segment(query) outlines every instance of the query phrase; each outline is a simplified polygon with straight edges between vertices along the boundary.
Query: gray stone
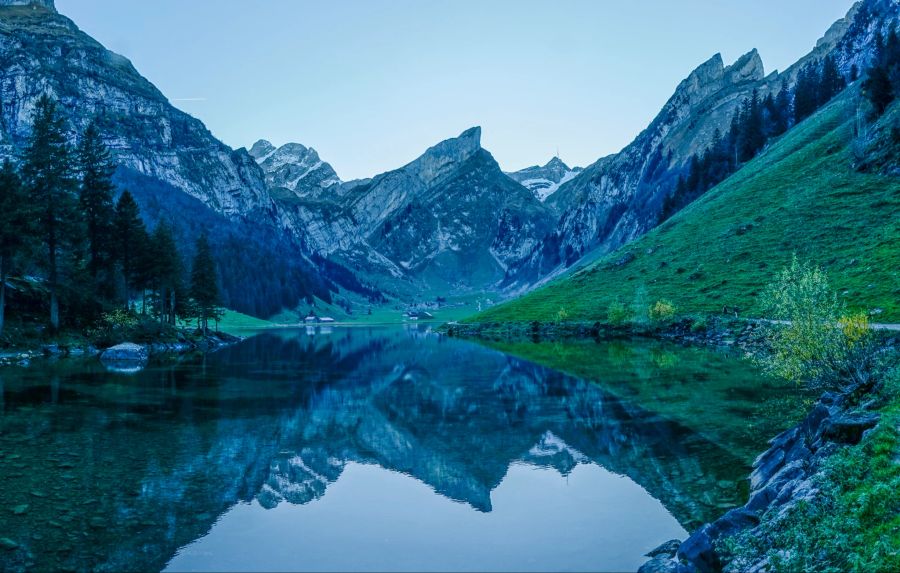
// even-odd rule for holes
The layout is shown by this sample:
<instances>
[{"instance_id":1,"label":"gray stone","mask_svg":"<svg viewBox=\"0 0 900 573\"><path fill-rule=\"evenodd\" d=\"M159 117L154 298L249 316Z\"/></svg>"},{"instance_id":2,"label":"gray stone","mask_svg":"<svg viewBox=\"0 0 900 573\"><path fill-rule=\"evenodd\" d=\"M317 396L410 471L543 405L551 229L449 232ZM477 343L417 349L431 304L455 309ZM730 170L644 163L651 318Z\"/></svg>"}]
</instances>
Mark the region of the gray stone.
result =
<instances>
[{"instance_id":1,"label":"gray stone","mask_svg":"<svg viewBox=\"0 0 900 573\"><path fill-rule=\"evenodd\" d=\"M101 354L101 360L105 362L128 362L143 363L147 361L148 357L148 351L146 346L125 342L109 348Z\"/></svg>"},{"instance_id":2,"label":"gray stone","mask_svg":"<svg viewBox=\"0 0 900 573\"><path fill-rule=\"evenodd\" d=\"M873 413L864 413L860 414L843 414L831 417L824 426L823 437L828 440L840 443L853 445L859 443L866 431L876 426L880 418L879 414Z\"/></svg>"},{"instance_id":3,"label":"gray stone","mask_svg":"<svg viewBox=\"0 0 900 573\"><path fill-rule=\"evenodd\" d=\"M652 550L646 553L645 556L653 558L658 557L673 557L681 544L681 541L676 539L672 539L661 544Z\"/></svg>"},{"instance_id":4,"label":"gray stone","mask_svg":"<svg viewBox=\"0 0 900 573\"><path fill-rule=\"evenodd\" d=\"M679 570L678 563L669 558L660 557L656 557L646 562L638 569L638 573L675 573Z\"/></svg>"}]
</instances>

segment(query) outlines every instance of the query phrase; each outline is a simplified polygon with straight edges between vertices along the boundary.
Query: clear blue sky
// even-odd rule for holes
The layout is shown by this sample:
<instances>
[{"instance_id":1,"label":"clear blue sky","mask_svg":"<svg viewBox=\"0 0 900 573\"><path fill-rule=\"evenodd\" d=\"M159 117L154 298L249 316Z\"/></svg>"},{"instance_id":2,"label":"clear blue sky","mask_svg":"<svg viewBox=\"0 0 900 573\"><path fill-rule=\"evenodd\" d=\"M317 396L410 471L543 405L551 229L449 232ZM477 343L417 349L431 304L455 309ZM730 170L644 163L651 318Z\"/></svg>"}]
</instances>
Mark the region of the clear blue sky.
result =
<instances>
[{"instance_id":1,"label":"clear blue sky","mask_svg":"<svg viewBox=\"0 0 900 573\"><path fill-rule=\"evenodd\" d=\"M811 48L832 22L846 14L852 0L663 1L401 0L56 0L58 9L111 49L126 56L179 107L204 121L214 134L233 147L248 146L261 137L278 144L293 140L316 148L344 180L365 177L403 165L431 145L475 125L483 126L483 144L507 171L546 161L557 152L571 165L585 165L626 145L655 115L681 79L717 51L729 63L756 46L768 70L783 69Z\"/></svg>"}]
</instances>

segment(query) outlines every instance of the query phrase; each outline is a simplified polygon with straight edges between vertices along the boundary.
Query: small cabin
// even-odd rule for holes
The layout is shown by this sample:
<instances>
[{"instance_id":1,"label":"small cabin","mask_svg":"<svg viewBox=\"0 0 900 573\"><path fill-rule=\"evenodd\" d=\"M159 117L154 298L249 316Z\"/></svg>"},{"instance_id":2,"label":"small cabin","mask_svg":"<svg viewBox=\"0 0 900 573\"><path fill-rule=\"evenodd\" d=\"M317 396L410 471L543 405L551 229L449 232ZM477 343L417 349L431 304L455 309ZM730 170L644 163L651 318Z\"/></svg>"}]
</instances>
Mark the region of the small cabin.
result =
<instances>
[{"instance_id":1,"label":"small cabin","mask_svg":"<svg viewBox=\"0 0 900 573\"><path fill-rule=\"evenodd\" d=\"M318 318L314 316L309 316L305 317L304 322L308 324L314 323L318 321Z\"/></svg>"},{"instance_id":2,"label":"small cabin","mask_svg":"<svg viewBox=\"0 0 900 573\"><path fill-rule=\"evenodd\" d=\"M319 320L320 323L334 323L335 319L331 317L321 317Z\"/></svg>"}]
</instances>

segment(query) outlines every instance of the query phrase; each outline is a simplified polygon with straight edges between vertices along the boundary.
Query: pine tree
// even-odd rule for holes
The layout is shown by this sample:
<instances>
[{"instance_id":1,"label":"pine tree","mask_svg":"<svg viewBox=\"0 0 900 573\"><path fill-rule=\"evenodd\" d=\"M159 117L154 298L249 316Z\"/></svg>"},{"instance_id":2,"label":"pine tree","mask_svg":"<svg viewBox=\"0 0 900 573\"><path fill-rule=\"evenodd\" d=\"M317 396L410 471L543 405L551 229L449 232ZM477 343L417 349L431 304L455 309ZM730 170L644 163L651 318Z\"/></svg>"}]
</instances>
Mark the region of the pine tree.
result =
<instances>
[{"instance_id":1,"label":"pine tree","mask_svg":"<svg viewBox=\"0 0 900 573\"><path fill-rule=\"evenodd\" d=\"M161 323L175 324L176 292L181 286L183 271L183 264L180 258L174 237L174 232L170 224L160 221L154 230L148 251L149 258L148 262L152 288L156 292L155 310Z\"/></svg>"},{"instance_id":2,"label":"pine tree","mask_svg":"<svg viewBox=\"0 0 900 573\"><path fill-rule=\"evenodd\" d=\"M72 165L72 153L65 134L63 118L58 114L55 102L45 95L38 101L35 109L32 134L25 150L22 175L28 193L40 210L38 217L41 229L41 238L46 248L46 263L50 296L50 324L53 331L58 331L60 323L59 310L59 295L61 276L61 265L65 247L77 243L79 233L76 188Z\"/></svg>"},{"instance_id":3,"label":"pine tree","mask_svg":"<svg viewBox=\"0 0 900 573\"><path fill-rule=\"evenodd\" d=\"M207 237L204 232L198 239L196 245L196 253L192 264L190 295L194 303L204 335L208 333L208 319L218 320L221 298L217 280L215 263Z\"/></svg>"},{"instance_id":4,"label":"pine tree","mask_svg":"<svg viewBox=\"0 0 900 573\"><path fill-rule=\"evenodd\" d=\"M7 158L0 169L0 334L2 334L4 324L6 295L6 281L16 262L32 244L36 229L33 223L33 210L25 189L18 175Z\"/></svg>"},{"instance_id":5,"label":"pine tree","mask_svg":"<svg viewBox=\"0 0 900 573\"><path fill-rule=\"evenodd\" d=\"M798 73L794 96L794 124L799 123L814 113L818 105L820 77L817 67L814 64L810 63L802 67Z\"/></svg>"},{"instance_id":6,"label":"pine tree","mask_svg":"<svg viewBox=\"0 0 900 573\"><path fill-rule=\"evenodd\" d=\"M787 78L783 78L781 84L780 89L775 99L775 106L778 111L778 122L773 126L775 135L781 135L789 129L790 125L790 119L792 115L792 94L787 82Z\"/></svg>"},{"instance_id":7,"label":"pine tree","mask_svg":"<svg viewBox=\"0 0 900 573\"><path fill-rule=\"evenodd\" d=\"M880 117L893 100L893 95L890 81L885 67L881 66L875 66L868 71L867 77L862 86L863 92L872 105L874 118Z\"/></svg>"},{"instance_id":8,"label":"pine tree","mask_svg":"<svg viewBox=\"0 0 900 573\"><path fill-rule=\"evenodd\" d=\"M147 249L148 235L146 228L140 217L139 208L130 192L122 191L115 208L114 234L116 249L115 255L120 267L125 283L125 298L126 308L130 308L131 294L143 286L140 270L142 261L146 259L145 253Z\"/></svg>"},{"instance_id":9,"label":"pine tree","mask_svg":"<svg viewBox=\"0 0 900 573\"><path fill-rule=\"evenodd\" d=\"M818 87L817 107L820 107L828 102L846 87L846 82L839 70L836 59L833 55L828 55L823 59L821 78Z\"/></svg>"},{"instance_id":10,"label":"pine tree","mask_svg":"<svg viewBox=\"0 0 900 573\"><path fill-rule=\"evenodd\" d=\"M112 175L114 170L109 151L103 142L101 135L96 123L92 122L85 131L77 151L78 166L81 177L79 200L85 219L89 252L88 267L94 286L94 291L100 298L108 300L112 295L114 216Z\"/></svg>"},{"instance_id":11,"label":"pine tree","mask_svg":"<svg viewBox=\"0 0 900 573\"><path fill-rule=\"evenodd\" d=\"M758 92L755 88L752 94L743 104L741 115L741 133L738 144L738 157L741 162L746 162L753 158L765 146L766 138L764 128L764 119Z\"/></svg>"}]
</instances>

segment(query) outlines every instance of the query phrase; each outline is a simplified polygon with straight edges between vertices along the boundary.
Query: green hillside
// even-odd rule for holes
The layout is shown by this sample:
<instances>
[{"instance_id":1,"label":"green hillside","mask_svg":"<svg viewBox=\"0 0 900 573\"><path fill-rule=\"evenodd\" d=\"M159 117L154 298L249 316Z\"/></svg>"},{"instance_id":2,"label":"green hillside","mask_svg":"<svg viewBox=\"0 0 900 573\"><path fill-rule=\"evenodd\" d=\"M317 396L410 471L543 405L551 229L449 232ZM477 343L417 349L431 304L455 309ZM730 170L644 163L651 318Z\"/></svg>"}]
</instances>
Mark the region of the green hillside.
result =
<instances>
[{"instance_id":1,"label":"green hillside","mask_svg":"<svg viewBox=\"0 0 900 573\"><path fill-rule=\"evenodd\" d=\"M868 133L883 132L881 149L860 151L860 144L853 139L860 91L853 86L820 111L789 131L753 161L662 225L635 242L529 294L470 318L470 322L552 321L562 316L571 321L603 321L609 304L618 298L627 305L644 286L650 301L666 298L675 304L680 314L721 312L724 306L739 308L742 316L762 316L759 295L794 253L827 269L833 285L851 308L872 311L876 322L900 322L900 177L860 172L853 168L860 153L881 162L885 146L898 146L889 127L899 124L900 109L897 105Z\"/></svg>"}]
</instances>

